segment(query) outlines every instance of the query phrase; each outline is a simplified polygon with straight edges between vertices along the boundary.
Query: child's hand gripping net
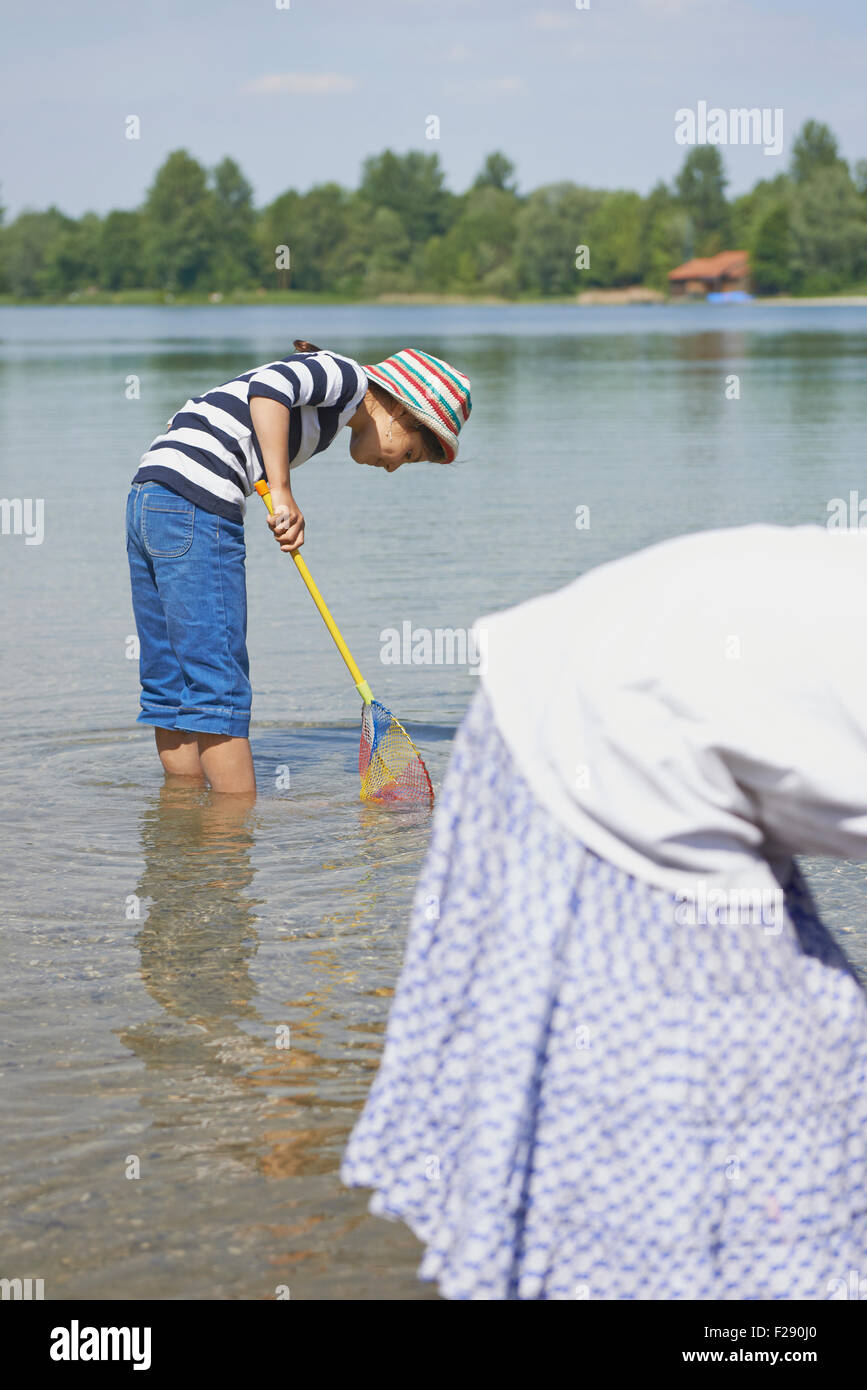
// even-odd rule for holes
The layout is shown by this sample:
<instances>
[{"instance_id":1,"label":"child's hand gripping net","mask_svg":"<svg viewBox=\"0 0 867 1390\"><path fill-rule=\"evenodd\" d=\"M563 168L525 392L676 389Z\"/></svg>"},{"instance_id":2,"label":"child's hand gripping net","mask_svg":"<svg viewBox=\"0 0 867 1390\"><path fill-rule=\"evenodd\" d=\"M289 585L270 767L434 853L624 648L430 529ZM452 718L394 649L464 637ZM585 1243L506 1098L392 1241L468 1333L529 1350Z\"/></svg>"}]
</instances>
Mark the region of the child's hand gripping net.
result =
<instances>
[{"instance_id":1,"label":"child's hand gripping net","mask_svg":"<svg viewBox=\"0 0 867 1390\"><path fill-rule=\"evenodd\" d=\"M392 806L428 808L433 804L433 788L426 768L417 749L402 726L384 706L375 701L364 706L359 754L359 767L362 800Z\"/></svg>"}]
</instances>

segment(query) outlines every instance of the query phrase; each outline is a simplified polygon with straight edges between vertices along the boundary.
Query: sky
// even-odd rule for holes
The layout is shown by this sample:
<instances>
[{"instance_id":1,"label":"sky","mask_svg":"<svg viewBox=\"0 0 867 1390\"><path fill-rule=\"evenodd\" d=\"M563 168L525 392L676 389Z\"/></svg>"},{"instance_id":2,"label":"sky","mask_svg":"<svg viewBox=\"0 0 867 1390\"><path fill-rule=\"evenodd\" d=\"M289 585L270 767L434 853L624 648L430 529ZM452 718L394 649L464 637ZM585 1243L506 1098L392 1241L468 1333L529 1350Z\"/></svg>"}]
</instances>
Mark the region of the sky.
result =
<instances>
[{"instance_id":1,"label":"sky","mask_svg":"<svg viewBox=\"0 0 867 1390\"><path fill-rule=\"evenodd\" d=\"M578 0L482 0L80 0L42 0L29 4L0 0L4 40L0 68L0 196L9 214L55 204L69 214L137 206L169 151L183 147L208 167L230 154L250 179L259 206L286 190L331 181L356 187L364 157L386 149L438 152L451 189L466 189L489 152L499 148L513 160L522 191L565 179L592 186L647 191L661 178L671 180L687 152L674 139L677 110L707 106L783 109L783 147L780 156L765 155L761 145L722 147L732 195L785 168L798 127L810 116L830 124L848 160L866 158L867 2L859 0ZM126 138L130 115L140 122L140 139Z\"/></svg>"}]
</instances>

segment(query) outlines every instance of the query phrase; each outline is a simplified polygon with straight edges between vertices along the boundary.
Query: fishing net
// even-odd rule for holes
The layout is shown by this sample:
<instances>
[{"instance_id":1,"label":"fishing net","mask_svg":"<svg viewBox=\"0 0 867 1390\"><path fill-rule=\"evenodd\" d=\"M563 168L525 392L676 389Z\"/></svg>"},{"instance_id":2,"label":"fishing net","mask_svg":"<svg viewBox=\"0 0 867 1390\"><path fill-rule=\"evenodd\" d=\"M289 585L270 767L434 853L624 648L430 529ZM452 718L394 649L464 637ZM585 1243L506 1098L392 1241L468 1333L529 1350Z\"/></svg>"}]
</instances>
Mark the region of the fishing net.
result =
<instances>
[{"instance_id":1,"label":"fishing net","mask_svg":"<svg viewBox=\"0 0 867 1390\"><path fill-rule=\"evenodd\" d=\"M364 705L359 753L359 772L361 779L361 800L408 809L432 806L434 798L431 781L421 756L403 727L386 708L377 701Z\"/></svg>"}]
</instances>

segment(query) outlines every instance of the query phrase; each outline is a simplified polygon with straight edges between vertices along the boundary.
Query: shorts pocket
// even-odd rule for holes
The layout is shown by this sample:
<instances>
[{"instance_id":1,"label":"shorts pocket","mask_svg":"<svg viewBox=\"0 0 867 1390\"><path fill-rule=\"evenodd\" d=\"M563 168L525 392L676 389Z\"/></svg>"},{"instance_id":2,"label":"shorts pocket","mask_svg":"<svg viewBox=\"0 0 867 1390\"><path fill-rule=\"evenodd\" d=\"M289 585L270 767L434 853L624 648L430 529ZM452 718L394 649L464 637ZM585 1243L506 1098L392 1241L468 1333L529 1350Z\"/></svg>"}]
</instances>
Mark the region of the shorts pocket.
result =
<instances>
[{"instance_id":1,"label":"shorts pocket","mask_svg":"<svg viewBox=\"0 0 867 1390\"><path fill-rule=\"evenodd\" d=\"M175 499L145 497L143 504L141 529L143 542L149 556L163 558L177 558L184 555L191 547L194 528L195 506L179 496Z\"/></svg>"}]
</instances>

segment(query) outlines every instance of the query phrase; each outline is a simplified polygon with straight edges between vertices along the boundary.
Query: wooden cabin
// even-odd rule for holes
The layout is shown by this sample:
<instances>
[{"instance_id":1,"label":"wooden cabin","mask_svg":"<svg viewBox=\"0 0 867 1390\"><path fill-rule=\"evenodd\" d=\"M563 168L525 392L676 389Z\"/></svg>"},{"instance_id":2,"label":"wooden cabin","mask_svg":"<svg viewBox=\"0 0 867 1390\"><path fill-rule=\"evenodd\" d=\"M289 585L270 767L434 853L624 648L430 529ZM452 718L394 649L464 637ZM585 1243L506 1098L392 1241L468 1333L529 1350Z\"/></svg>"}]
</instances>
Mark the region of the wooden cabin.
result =
<instances>
[{"instance_id":1,"label":"wooden cabin","mask_svg":"<svg viewBox=\"0 0 867 1390\"><path fill-rule=\"evenodd\" d=\"M715 293L736 291L749 292L749 257L746 251L722 251L713 257L692 259L668 273L669 293L674 297L703 296L711 292Z\"/></svg>"}]
</instances>

